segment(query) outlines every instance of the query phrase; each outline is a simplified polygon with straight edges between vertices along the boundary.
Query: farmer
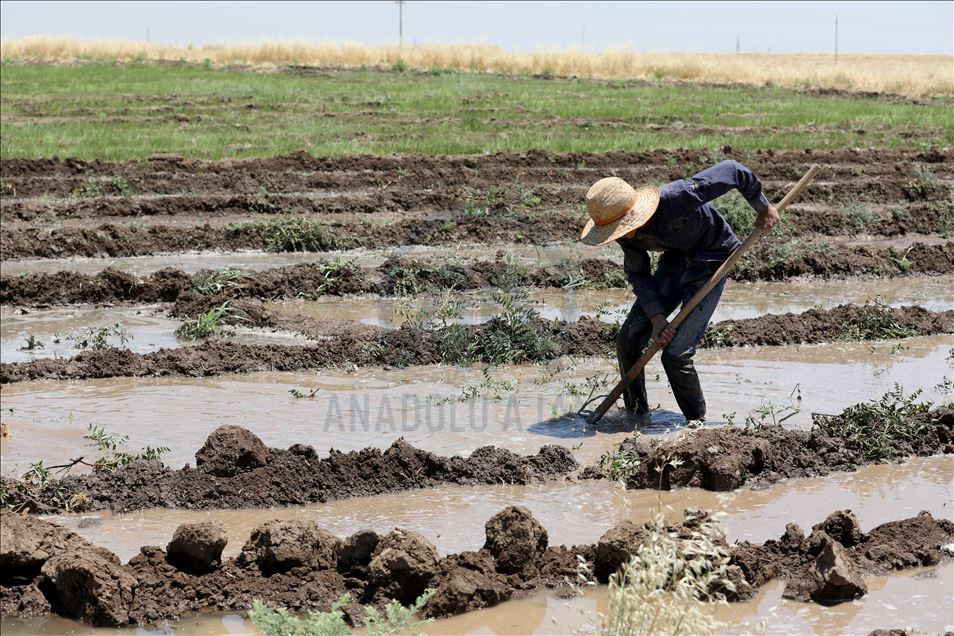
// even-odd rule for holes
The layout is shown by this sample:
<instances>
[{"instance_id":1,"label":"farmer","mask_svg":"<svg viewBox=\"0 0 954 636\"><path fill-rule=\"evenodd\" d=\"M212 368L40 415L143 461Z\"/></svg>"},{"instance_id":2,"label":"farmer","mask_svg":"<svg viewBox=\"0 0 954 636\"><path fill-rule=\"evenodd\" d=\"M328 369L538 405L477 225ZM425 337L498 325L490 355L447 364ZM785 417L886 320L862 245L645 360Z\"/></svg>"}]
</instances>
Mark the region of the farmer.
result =
<instances>
[{"instance_id":1,"label":"farmer","mask_svg":"<svg viewBox=\"0 0 954 636\"><path fill-rule=\"evenodd\" d=\"M710 291L676 331L668 327L667 318L679 304L687 302L739 245L740 241L726 221L709 202L736 188L757 213L756 226L769 230L779 221L779 214L763 194L760 181L751 170L733 160L726 160L687 179L667 183L660 188L650 184L635 190L621 178L609 177L597 181L586 194L586 202L590 218L579 237L584 244L599 246L616 241L624 252L624 270L637 298L617 335L617 352L620 372L623 376L638 359L651 338L658 338L665 346L661 358L675 398L690 428L700 426L706 416L706 403L692 358L719 301L725 284L724 279ZM623 394L627 416L637 427L650 424L650 411L642 372ZM662 252L654 273L651 269L649 251Z\"/></svg>"}]
</instances>

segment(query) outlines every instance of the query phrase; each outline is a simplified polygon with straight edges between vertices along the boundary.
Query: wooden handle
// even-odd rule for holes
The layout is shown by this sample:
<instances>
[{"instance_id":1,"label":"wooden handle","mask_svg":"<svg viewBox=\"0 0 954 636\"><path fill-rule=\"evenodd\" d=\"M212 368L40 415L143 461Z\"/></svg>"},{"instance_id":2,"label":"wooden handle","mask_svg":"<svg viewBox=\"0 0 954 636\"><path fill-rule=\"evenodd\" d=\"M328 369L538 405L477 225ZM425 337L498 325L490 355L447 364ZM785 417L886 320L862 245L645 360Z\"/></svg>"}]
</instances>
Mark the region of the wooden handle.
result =
<instances>
[{"instance_id":1,"label":"wooden handle","mask_svg":"<svg viewBox=\"0 0 954 636\"><path fill-rule=\"evenodd\" d=\"M715 272L710 279L682 308L668 326L676 330L702 300L728 273L745 252L761 238L766 231L760 228L756 228ZM656 339L652 339L642 355L604 400L600 404L589 418L589 423L594 424L599 421L640 373L652 358L664 345ZM805 174L775 208L780 214L804 189L813 180L820 167L813 164Z\"/></svg>"}]
</instances>

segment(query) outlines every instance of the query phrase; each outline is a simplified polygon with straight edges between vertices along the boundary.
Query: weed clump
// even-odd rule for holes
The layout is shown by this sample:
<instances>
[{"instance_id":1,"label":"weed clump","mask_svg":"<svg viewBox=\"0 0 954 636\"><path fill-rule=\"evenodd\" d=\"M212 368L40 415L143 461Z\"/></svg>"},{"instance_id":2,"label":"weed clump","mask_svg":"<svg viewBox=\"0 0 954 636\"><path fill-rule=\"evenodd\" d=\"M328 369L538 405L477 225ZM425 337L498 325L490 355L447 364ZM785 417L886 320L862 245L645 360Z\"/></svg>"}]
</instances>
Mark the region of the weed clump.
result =
<instances>
[{"instance_id":1,"label":"weed clump","mask_svg":"<svg viewBox=\"0 0 954 636\"><path fill-rule=\"evenodd\" d=\"M276 219L260 221L251 221L234 224L227 229L230 234L254 234L261 237L267 252L309 252L328 251L342 248L341 242L335 235L331 225L323 221L300 217L289 219Z\"/></svg>"},{"instance_id":2,"label":"weed clump","mask_svg":"<svg viewBox=\"0 0 954 636\"><path fill-rule=\"evenodd\" d=\"M928 169L921 165L917 165L914 169L912 177L904 186L905 193L910 200L927 200L936 195L942 190L942 184L939 178Z\"/></svg>"},{"instance_id":3,"label":"weed clump","mask_svg":"<svg viewBox=\"0 0 954 636\"><path fill-rule=\"evenodd\" d=\"M851 318L846 322L840 340L876 340L910 338L919 335L918 331L897 321L891 308L878 296L873 303L869 303L860 308L860 314L856 317Z\"/></svg>"},{"instance_id":4,"label":"weed clump","mask_svg":"<svg viewBox=\"0 0 954 636\"><path fill-rule=\"evenodd\" d=\"M175 332L175 336L179 339L193 341L208 338L222 332L222 327L228 319L246 319L245 313L229 308L229 300L221 305L211 309L207 312L185 319ZM231 332L223 332L229 334Z\"/></svg>"},{"instance_id":5,"label":"weed clump","mask_svg":"<svg viewBox=\"0 0 954 636\"><path fill-rule=\"evenodd\" d=\"M353 632L346 622L342 608L350 602L350 596L346 594L333 604L328 612L310 612L306 618L297 617L284 608L270 608L258 599L254 600L251 608L248 613L248 618L267 636L350 636ZM433 621L430 619L414 620L415 615L420 613L428 601L434 594L436 590L428 589L409 607L402 606L398 601L391 601L384 608L384 613L373 607L365 607L365 618L364 631L370 636L389 636L393 634L422 634L421 628Z\"/></svg>"},{"instance_id":6,"label":"weed clump","mask_svg":"<svg viewBox=\"0 0 954 636\"><path fill-rule=\"evenodd\" d=\"M814 424L831 435L850 441L867 461L885 460L896 456L899 452L897 445L901 443L909 443L918 438L927 428L927 422L921 416L930 410L932 403L927 401L918 401L921 389L906 396L901 386L896 384L894 389L884 394L880 399L850 406L838 415L812 414Z\"/></svg>"},{"instance_id":7,"label":"weed clump","mask_svg":"<svg viewBox=\"0 0 954 636\"><path fill-rule=\"evenodd\" d=\"M686 525L694 527L689 537L681 536L667 528L661 513L648 528L648 535L635 555L609 579L609 600L607 613L599 617L598 633L605 635L620 635L639 636L654 634L685 635L713 634L720 626L712 610L711 602L725 603L725 593L737 590L729 577L730 553L718 524L707 517L690 519L688 511Z\"/></svg>"},{"instance_id":8,"label":"weed clump","mask_svg":"<svg viewBox=\"0 0 954 636\"><path fill-rule=\"evenodd\" d=\"M218 294L234 288L238 285L238 280L243 273L239 270L228 268L224 268L219 270L201 270L195 274L193 282L193 290L202 295L209 296Z\"/></svg>"}]
</instances>

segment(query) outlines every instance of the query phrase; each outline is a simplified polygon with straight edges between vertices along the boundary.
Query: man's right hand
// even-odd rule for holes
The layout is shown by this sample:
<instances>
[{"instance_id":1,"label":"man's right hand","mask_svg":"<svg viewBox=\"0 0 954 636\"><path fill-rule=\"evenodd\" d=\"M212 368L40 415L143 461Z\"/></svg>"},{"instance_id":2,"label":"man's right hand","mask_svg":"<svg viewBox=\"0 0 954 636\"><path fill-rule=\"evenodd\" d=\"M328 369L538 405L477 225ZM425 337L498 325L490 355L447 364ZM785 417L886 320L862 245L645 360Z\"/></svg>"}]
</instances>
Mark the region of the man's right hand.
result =
<instances>
[{"instance_id":1,"label":"man's right hand","mask_svg":"<svg viewBox=\"0 0 954 636\"><path fill-rule=\"evenodd\" d=\"M669 345L676 335L676 331L668 326L668 322L663 314L658 314L649 318L653 326L652 335L652 339L658 340L664 345Z\"/></svg>"}]
</instances>

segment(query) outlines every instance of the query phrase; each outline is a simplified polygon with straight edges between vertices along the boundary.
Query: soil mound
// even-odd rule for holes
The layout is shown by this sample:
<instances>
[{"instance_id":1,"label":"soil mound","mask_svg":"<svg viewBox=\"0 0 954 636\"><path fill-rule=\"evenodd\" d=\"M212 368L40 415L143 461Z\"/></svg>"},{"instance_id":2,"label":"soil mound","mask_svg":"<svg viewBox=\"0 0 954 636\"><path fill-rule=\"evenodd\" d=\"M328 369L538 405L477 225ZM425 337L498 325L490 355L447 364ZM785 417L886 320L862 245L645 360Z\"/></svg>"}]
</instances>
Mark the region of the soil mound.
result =
<instances>
[{"instance_id":1,"label":"soil mound","mask_svg":"<svg viewBox=\"0 0 954 636\"><path fill-rule=\"evenodd\" d=\"M889 453L884 457L868 457L854 440L834 436L818 425L809 431L788 429L770 425L756 430L734 427L705 428L663 441L634 437L623 442L616 453L630 453L640 461L636 471L625 480L628 488L669 489L688 486L718 491L732 490L744 485L763 486L788 478L823 476L838 471L854 470L860 465L907 457L954 453L954 405L946 405L912 416L911 428L918 432L909 439L892 439ZM599 478L603 475L598 467L587 467L582 477ZM832 532L841 540L857 540L846 535L849 530L832 528Z\"/></svg>"},{"instance_id":2,"label":"soil mound","mask_svg":"<svg viewBox=\"0 0 954 636\"><path fill-rule=\"evenodd\" d=\"M161 507L201 509L286 506L430 487L440 484L522 484L564 476L579 466L568 449L555 445L544 446L536 455L523 456L492 446L480 447L467 457L445 457L415 448L401 438L384 451L374 448L345 453L333 450L327 458L320 458L313 447L297 444L288 449L273 448L256 455L265 462L252 468L248 464L248 453L235 451L247 444L256 450L261 442L250 432L239 427L222 427L214 432L198 454L208 458L199 468L170 469L157 461L139 461L109 472L98 472L65 477L56 487L36 488L8 478L0 478L0 485L10 505L42 513L62 511L66 502L73 502L73 511L107 509L122 511ZM203 470L210 462L219 468L218 472ZM242 444L222 444L224 436L230 441L241 440ZM220 454L210 454L210 447L222 450Z\"/></svg>"}]
</instances>

